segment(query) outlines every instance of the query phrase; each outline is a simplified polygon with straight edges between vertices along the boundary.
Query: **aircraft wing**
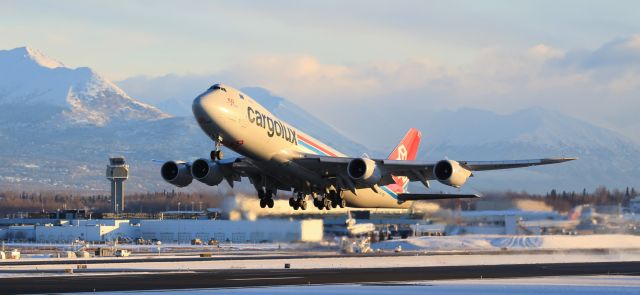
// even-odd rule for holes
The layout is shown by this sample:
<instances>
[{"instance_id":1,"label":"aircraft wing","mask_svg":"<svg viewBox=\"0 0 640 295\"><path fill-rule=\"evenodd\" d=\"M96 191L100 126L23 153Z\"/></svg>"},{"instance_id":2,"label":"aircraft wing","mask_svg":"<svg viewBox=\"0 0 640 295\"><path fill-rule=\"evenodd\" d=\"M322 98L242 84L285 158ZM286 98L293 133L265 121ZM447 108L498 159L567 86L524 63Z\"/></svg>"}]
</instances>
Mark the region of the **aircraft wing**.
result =
<instances>
[{"instance_id":1,"label":"aircraft wing","mask_svg":"<svg viewBox=\"0 0 640 295\"><path fill-rule=\"evenodd\" d=\"M464 167L469 170L474 171L478 171L495 170L516 168L533 166L553 164L576 160L576 158L545 158L543 159L520 160L502 161L460 161L459 163Z\"/></svg>"},{"instance_id":2,"label":"aircraft wing","mask_svg":"<svg viewBox=\"0 0 640 295\"><path fill-rule=\"evenodd\" d=\"M227 158L217 161L227 183L232 187L234 182L240 182L242 177L247 177L252 184L259 186L263 184L266 178L269 178L270 183L276 188L280 190L289 191L291 188L286 181L282 181L277 175L266 174L259 165L256 165L252 159L247 157L235 157L233 158Z\"/></svg>"},{"instance_id":3,"label":"aircraft wing","mask_svg":"<svg viewBox=\"0 0 640 295\"><path fill-rule=\"evenodd\" d=\"M222 173L224 180L232 187L234 186L234 182L239 182L243 176L246 177L254 178L262 174L262 171L255 165L251 159L244 157L231 157L215 161ZM186 162L182 161L177 161L177 165L185 165L189 170L193 163L193 161ZM158 165L162 165L168 162L174 162L154 159L151 161Z\"/></svg>"},{"instance_id":4,"label":"aircraft wing","mask_svg":"<svg viewBox=\"0 0 640 295\"><path fill-rule=\"evenodd\" d=\"M382 178L378 185L387 185L395 182L391 176L403 176L407 177L412 181L419 181L428 187L428 180L434 180L437 178L433 174L434 167L438 162L428 162L405 160L369 159L375 162L382 174ZM349 180L345 179L348 164L353 160L359 158L345 157L337 157L323 156L311 154L306 154L299 158L293 161L326 177L337 177L339 182L346 182L348 187ZM560 163L573 160L577 158L545 158L541 159L518 160L498 161L457 161L460 166L470 171L481 171L507 169ZM361 184L353 183L354 188L365 188L368 186Z\"/></svg>"}]
</instances>

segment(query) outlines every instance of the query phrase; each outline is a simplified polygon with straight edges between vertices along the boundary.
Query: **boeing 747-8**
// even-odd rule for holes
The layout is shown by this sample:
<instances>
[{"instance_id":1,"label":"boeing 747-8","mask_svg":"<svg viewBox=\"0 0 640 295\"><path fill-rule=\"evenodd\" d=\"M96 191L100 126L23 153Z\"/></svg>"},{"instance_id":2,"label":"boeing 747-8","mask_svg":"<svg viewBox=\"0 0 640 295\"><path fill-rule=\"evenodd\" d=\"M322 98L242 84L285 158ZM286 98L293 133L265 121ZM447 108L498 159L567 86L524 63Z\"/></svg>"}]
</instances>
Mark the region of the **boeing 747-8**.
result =
<instances>
[{"instance_id":1,"label":"boeing 747-8","mask_svg":"<svg viewBox=\"0 0 640 295\"><path fill-rule=\"evenodd\" d=\"M231 187L243 177L247 177L256 189L262 208L275 206L273 199L277 191L293 191L295 196L289 199L290 206L296 209L307 209L307 200L313 201L313 205L320 209L329 209L338 207L396 208L408 208L413 201L455 198L472 198L478 196L471 194L413 194L406 192L409 181L417 181L429 189L431 179L459 189L477 171L505 169L558 163L574 160L574 158L553 158L507 161L458 161L446 159L434 163L415 161L421 138L421 131L411 128L386 159L377 159L366 157L350 157L325 144L279 119L249 96L231 87L216 83L192 102L193 113L200 127L216 144L209 158L202 158L192 162L178 161L169 161L162 164L161 175L166 181L179 187L188 186L193 179L214 187L225 180ZM242 156L222 159L221 144Z\"/></svg>"}]
</instances>

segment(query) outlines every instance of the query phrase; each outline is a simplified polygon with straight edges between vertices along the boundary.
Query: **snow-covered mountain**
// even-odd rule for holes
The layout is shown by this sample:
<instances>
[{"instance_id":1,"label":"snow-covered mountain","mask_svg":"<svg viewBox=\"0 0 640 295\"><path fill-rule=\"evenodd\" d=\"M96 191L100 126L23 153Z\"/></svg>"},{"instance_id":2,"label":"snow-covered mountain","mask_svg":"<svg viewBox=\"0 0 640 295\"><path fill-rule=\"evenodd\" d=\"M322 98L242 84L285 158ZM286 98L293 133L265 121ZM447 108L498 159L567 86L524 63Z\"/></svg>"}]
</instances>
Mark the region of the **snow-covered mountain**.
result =
<instances>
[{"instance_id":1,"label":"snow-covered mountain","mask_svg":"<svg viewBox=\"0 0 640 295\"><path fill-rule=\"evenodd\" d=\"M49 188L62 189L105 190L109 188L103 174L109 155L124 155L131 166L131 177L127 183L129 190L171 190L176 188L163 181L159 175L159 166L153 163L151 159L173 159L190 160L208 155L213 144L201 131L191 116L173 117L148 104L135 100L109 80L87 67L72 69L31 48L25 47L11 50L0 51L0 160L0 185L17 189L34 189ZM350 141L334 129L282 98L271 96L268 91L257 88L245 89L263 103L270 106L274 113L308 130L312 135L340 147L347 152L361 151L362 147ZM207 87L203 87L185 98L189 106L193 97ZM204 185L194 182L190 189L206 189Z\"/></svg>"},{"instance_id":2,"label":"snow-covered mountain","mask_svg":"<svg viewBox=\"0 0 640 295\"><path fill-rule=\"evenodd\" d=\"M3 188L26 189L57 189L108 190L103 174L109 155L124 155L131 164L132 171L128 187L136 191L173 189L161 180L152 159L166 159L193 158L208 154L210 143L201 133L199 128L191 118L174 118L152 106L133 99L109 80L88 67L70 68L31 48L24 47L0 51L0 163L0 184Z\"/></svg>"},{"instance_id":3,"label":"snow-covered mountain","mask_svg":"<svg viewBox=\"0 0 640 295\"><path fill-rule=\"evenodd\" d=\"M155 120L170 117L153 106L134 100L114 84L88 67L70 68L34 49L27 47L22 47L11 50L0 50L0 98L0 103L5 109L20 108L29 108L35 111L53 111L52 118L56 121L56 125L67 123L72 124L88 124L98 126L103 126L111 122L135 120Z\"/></svg>"},{"instance_id":4,"label":"snow-covered mountain","mask_svg":"<svg viewBox=\"0 0 640 295\"><path fill-rule=\"evenodd\" d=\"M109 155L124 155L131 166L131 177L127 183L128 190L143 191L171 190L175 188L162 180L152 159L175 159L190 160L207 155L213 144L201 131L192 117L172 117L152 106L133 99L110 81L89 68L70 68L30 48L19 48L0 52L0 183L3 188L26 189L73 189L105 191L109 188L103 173ZM470 160L520 159L559 156L579 157L580 160L560 165L480 173L469 181L469 188L482 191L507 189L536 191L592 189L600 184L612 187L640 186L640 147L616 133L552 111L536 108L505 115L474 109L463 109L425 114L416 126L424 133L419 156L421 160L435 161L445 158ZM241 89L281 118L341 151L356 156L366 151L370 156L383 157L389 151L373 151L351 140L336 129L282 97L273 96L265 89L253 87ZM399 138L395 135L378 134L392 147ZM194 94L184 94L181 103L187 105ZM196 182L188 189L212 189Z\"/></svg>"},{"instance_id":5,"label":"snow-covered mountain","mask_svg":"<svg viewBox=\"0 0 640 295\"><path fill-rule=\"evenodd\" d=\"M422 160L435 160L447 157L452 159L473 160L523 159L545 157L578 157L579 160L559 165L479 173L477 178L471 180L469 184L482 191L508 189L518 190L523 189L538 191L547 191L552 188L581 190L583 188L592 189L600 185L621 188L640 185L640 147L632 141L617 133L556 112L540 108L531 108L505 115L477 109L464 108L454 111L442 111L424 117L424 122L419 126L423 132Z\"/></svg>"}]
</instances>

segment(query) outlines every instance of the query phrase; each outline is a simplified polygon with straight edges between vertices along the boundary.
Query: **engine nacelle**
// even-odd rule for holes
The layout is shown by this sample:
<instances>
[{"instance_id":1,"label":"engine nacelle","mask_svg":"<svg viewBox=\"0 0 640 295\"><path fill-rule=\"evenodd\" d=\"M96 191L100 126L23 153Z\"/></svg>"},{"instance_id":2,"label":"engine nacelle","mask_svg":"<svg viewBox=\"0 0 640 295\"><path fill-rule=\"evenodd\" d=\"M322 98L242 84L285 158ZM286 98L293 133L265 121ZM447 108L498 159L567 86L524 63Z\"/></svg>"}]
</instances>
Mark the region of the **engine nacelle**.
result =
<instances>
[{"instance_id":1,"label":"engine nacelle","mask_svg":"<svg viewBox=\"0 0 640 295\"><path fill-rule=\"evenodd\" d=\"M370 185L375 185L380 181L381 177L381 173L374 160L366 158L357 158L350 161L347 168L348 176L357 181L362 181Z\"/></svg>"},{"instance_id":2,"label":"engine nacelle","mask_svg":"<svg viewBox=\"0 0 640 295\"><path fill-rule=\"evenodd\" d=\"M181 161L168 161L163 164L161 168L161 175L164 180L176 186L180 187L184 187L188 185L192 182L193 177L192 177L189 164Z\"/></svg>"},{"instance_id":3,"label":"engine nacelle","mask_svg":"<svg viewBox=\"0 0 640 295\"><path fill-rule=\"evenodd\" d=\"M193 162L191 166L191 173L194 178L199 181L208 185L213 186L217 185L221 183L224 177L219 165L214 161L206 159L201 158Z\"/></svg>"},{"instance_id":4,"label":"engine nacelle","mask_svg":"<svg viewBox=\"0 0 640 295\"><path fill-rule=\"evenodd\" d=\"M434 167L434 171L433 172L437 180L444 184L454 187L458 188L462 186L467 180L471 176L472 172L462 167L457 161L449 160L442 160L437 163Z\"/></svg>"}]
</instances>

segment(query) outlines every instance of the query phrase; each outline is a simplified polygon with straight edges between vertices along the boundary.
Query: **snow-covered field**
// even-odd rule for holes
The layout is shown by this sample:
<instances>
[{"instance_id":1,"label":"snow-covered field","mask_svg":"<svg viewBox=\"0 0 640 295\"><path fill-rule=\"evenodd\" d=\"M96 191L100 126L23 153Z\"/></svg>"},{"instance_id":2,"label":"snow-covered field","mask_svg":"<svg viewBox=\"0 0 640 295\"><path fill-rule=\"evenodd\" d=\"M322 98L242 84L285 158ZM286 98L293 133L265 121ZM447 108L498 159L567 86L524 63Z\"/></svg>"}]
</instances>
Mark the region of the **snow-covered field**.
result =
<instances>
[{"instance_id":1,"label":"snow-covered field","mask_svg":"<svg viewBox=\"0 0 640 295\"><path fill-rule=\"evenodd\" d=\"M400 240L393 240L376 243L372 245L372 249L384 249L389 250L394 249L399 246L404 250L425 250L429 251L458 250L462 251L467 250L499 250L503 249L514 250L534 250L538 249L547 250L598 249L640 249L640 236L626 235L590 235L576 236L560 235L538 236L468 235L468 236L419 237Z\"/></svg>"},{"instance_id":2,"label":"snow-covered field","mask_svg":"<svg viewBox=\"0 0 640 295\"><path fill-rule=\"evenodd\" d=\"M640 294L640 277L622 276L581 276L579 277L556 277L513 279L458 280L430 282L411 282L395 284L357 284L335 285L314 285L252 288L218 289L174 290L115 292L105 292L101 294L172 294L188 295L197 294L276 294L280 295L287 294L299 294L303 292L308 295L321 294L365 294L369 295L394 293L395 294L445 294L449 295L468 294L478 295L489 294L577 294L585 295L596 294ZM89 294L87 293L75 293L79 294Z\"/></svg>"}]
</instances>

